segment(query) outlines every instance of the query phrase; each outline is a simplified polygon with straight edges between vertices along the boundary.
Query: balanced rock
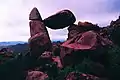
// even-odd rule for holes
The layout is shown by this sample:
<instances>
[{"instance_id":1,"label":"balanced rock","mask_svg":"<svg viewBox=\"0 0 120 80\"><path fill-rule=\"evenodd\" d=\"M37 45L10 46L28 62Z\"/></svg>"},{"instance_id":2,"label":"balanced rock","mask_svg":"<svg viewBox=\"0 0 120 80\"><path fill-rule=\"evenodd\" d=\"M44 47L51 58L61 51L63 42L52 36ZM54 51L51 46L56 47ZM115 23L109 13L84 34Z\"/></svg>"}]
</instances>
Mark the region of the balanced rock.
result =
<instances>
[{"instance_id":1,"label":"balanced rock","mask_svg":"<svg viewBox=\"0 0 120 80\"><path fill-rule=\"evenodd\" d=\"M69 10L63 10L45 19L44 20L45 25L50 28L53 29L59 29L64 28L72 24L76 21L76 19L73 13Z\"/></svg>"},{"instance_id":2,"label":"balanced rock","mask_svg":"<svg viewBox=\"0 0 120 80\"><path fill-rule=\"evenodd\" d=\"M38 20L42 21L41 15L40 14L37 8L35 6L30 13L29 16L29 20Z\"/></svg>"}]
</instances>

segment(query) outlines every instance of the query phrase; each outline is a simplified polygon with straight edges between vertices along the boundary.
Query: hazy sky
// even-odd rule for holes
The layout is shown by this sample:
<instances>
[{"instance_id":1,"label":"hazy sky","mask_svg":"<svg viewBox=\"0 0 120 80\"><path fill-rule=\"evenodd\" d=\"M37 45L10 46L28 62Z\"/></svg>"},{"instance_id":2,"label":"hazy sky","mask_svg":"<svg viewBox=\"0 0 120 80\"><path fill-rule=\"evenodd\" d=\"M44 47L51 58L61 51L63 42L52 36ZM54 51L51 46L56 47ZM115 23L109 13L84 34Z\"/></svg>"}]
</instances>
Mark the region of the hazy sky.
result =
<instances>
[{"instance_id":1,"label":"hazy sky","mask_svg":"<svg viewBox=\"0 0 120 80\"><path fill-rule=\"evenodd\" d=\"M29 13L33 7L37 7L43 19L63 9L68 9L72 11L75 15L77 19L76 23L79 21L89 21L95 24L99 24L101 26L105 26L109 24L111 20L113 20L117 19L120 13L120 0L0 0L0 41L27 41L30 36L29 29L29 23L28 16L29 18ZM58 30L54 30L48 29L48 32L49 30L51 40L65 40L67 36L67 27L66 29Z\"/></svg>"}]
</instances>

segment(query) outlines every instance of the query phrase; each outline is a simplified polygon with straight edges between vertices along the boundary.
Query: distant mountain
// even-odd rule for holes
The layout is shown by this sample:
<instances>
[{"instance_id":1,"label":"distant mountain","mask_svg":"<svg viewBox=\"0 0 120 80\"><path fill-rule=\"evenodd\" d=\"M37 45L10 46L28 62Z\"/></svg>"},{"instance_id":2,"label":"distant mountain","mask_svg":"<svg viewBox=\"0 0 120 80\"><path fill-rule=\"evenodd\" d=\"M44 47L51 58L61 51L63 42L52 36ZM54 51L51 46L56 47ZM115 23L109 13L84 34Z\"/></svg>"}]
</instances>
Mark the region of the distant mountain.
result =
<instances>
[{"instance_id":1,"label":"distant mountain","mask_svg":"<svg viewBox=\"0 0 120 80\"><path fill-rule=\"evenodd\" d=\"M10 46L11 45L24 44L28 42L22 41L8 41L6 42L0 42L0 47ZM56 40L52 41L53 42L65 42L61 40L59 41L54 41Z\"/></svg>"},{"instance_id":2,"label":"distant mountain","mask_svg":"<svg viewBox=\"0 0 120 80\"><path fill-rule=\"evenodd\" d=\"M27 42L21 41L11 41L7 42L0 42L0 49L4 48L8 48L14 52L15 53L25 53L29 51L29 47ZM58 44L64 42L62 41L52 41L53 44Z\"/></svg>"},{"instance_id":3,"label":"distant mountain","mask_svg":"<svg viewBox=\"0 0 120 80\"><path fill-rule=\"evenodd\" d=\"M0 46L7 46L19 44L24 44L28 42L18 41L9 41L7 42L0 42Z\"/></svg>"},{"instance_id":4,"label":"distant mountain","mask_svg":"<svg viewBox=\"0 0 120 80\"><path fill-rule=\"evenodd\" d=\"M28 44L29 43L25 43L23 44L19 44L7 46L7 47L15 53L24 53L28 52L29 49Z\"/></svg>"}]
</instances>

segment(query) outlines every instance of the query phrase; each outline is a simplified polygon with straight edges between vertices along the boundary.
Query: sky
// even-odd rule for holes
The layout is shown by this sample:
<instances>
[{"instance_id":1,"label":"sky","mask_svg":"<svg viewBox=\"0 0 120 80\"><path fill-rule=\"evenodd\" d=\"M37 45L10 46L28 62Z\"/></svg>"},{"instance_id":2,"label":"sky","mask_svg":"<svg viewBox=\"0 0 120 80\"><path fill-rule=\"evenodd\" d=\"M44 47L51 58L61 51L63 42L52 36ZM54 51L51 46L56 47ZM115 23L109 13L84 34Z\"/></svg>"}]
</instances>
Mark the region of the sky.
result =
<instances>
[{"instance_id":1,"label":"sky","mask_svg":"<svg viewBox=\"0 0 120 80\"><path fill-rule=\"evenodd\" d=\"M110 24L111 20L116 20L120 14L120 0L0 0L0 42L5 41L28 41L29 37L30 39L29 21L29 14L33 7L37 7L43 19L46 18L51 15L61 10L68 9L72 11L76 17L76 19L77 19L75 23L76 23L79 21L88 21L94 23L92 24L97 24L102 27L106 26ZM67 39L67 35L68 33L67 28L56 30L54 30L47 28L50 35L50 39L53 40L65 40Z\"/></svg>"}]
</instances>

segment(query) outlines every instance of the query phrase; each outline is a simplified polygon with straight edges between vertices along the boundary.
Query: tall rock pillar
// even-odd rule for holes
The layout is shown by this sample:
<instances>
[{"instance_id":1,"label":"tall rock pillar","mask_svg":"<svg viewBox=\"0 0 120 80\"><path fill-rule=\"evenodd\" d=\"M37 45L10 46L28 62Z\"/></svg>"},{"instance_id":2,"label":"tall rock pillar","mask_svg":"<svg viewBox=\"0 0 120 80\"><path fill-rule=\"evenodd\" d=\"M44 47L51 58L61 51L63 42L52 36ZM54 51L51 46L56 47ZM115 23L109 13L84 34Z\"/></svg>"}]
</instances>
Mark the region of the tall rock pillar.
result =
<instances>
[{"instance_id":1,"label":"tall rock pillar","mask_svg":"<svg viewBox=\"0 0 120 80\"><path fill-rule=\"evenodd\" d=\"M51 51L51 47L52 49L51 45L50 36L49 38L48 32L43 22L40 14L37 8L33 8L29 15L29 20L32 20L29 22L30 30L30 34L31 36L28 41L29 43L29 44L31 55L36 56L36 57L41 55L44 51Z\"/></svg>"}]
</instances>

